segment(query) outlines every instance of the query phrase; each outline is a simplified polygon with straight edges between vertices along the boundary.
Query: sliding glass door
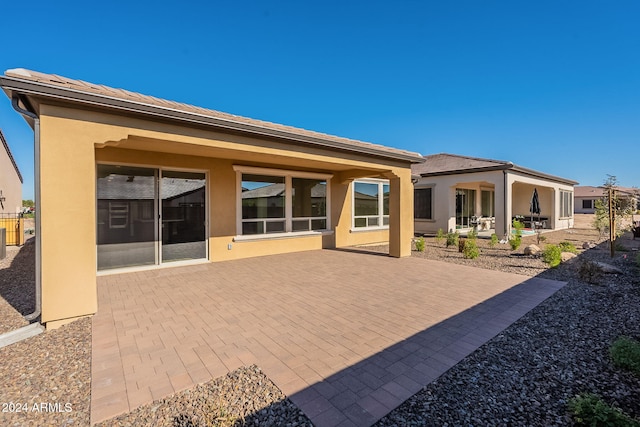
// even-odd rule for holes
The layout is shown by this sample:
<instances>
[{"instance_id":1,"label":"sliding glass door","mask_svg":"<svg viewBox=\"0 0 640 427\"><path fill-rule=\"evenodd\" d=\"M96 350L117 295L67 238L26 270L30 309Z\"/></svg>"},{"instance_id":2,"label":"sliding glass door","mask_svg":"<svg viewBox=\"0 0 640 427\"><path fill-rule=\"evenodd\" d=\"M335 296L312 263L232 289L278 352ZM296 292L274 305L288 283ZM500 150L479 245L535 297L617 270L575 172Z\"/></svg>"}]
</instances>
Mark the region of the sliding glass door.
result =
<instances>
[{"instance_id":1,"label":"sliding glass door","mask_svg":"<svg viewBox=\"0 0 640 427\"><path fill-rule=\"evenodd\" d=\"M98 270L159 264L163 262L206 258L206 178L203 172L185 172L118 165L107 165L99 164L97 168L97 246Z\"/></svg>"},{"instance_id":2,"label":"sliding glass door","mask_svg":"<svg viewBox=\"0 0 640 427\"><path fill-rule=\"evenodd\" d=\"M471 227L471 222L472 218L475 214L475 197L476 193L475 190L467 189L456 189L456 228L467 228Z\"/></svg>"},{"instance_id":3,"label":"sliding glass door","mask_svg":"<svg viewBox=\"0 0 640 427\"><path fill-rule=\"evenodd\" d=\"M160 184L162 211L162 262L202 258L206 258L205 201L205 173L169 171L162 171L162 176Z\"/></svg>"}]
</instances>

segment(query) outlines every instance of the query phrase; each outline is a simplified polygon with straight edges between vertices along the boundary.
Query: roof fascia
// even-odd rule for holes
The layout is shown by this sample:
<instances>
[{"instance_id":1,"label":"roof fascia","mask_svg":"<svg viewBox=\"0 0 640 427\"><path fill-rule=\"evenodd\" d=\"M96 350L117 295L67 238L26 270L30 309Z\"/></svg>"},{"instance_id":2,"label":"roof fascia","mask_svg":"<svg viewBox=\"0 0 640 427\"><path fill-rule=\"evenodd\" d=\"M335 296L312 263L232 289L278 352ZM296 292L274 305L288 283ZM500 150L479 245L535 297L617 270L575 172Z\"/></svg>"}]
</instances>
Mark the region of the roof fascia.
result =
<instances>
[{"instance_id":1,"label":"roof fascia","mask_svg":"<svg viewBox=\"0 0 640 427\"><path fill-rule=\"evenodd\" d=\"M579 183L576 181L544 173L515 165L513 167L513 171L521 173L532 177L539 178L556 182L568 185L574 186Z\"/></svg>"},{"instance_id":2,"label":"roof fascia","mask_svg":"<svg viewBox=\"0 0 640 427\"><path fill-rule=\"evenodd\" d=\"M423 157L417 153L391 153L371 147L361 147L355 148L346 143L274 129L266 128L255 124L241 123L191 112L182 111L103 95L84 92L73 89L50 85L41 82L27 81L8 76L0 76L0 85L4 88L5 92L10 91L32 96L49 98L68 103L88 105L128 113L134 113L161 119L184 122L196 125L203 125L228 131L257 136L274 138L292 143L307 143L327 149L350 152L380 158L397 160L412 163L421 163L425 161Z\"/></svg>"}]
</instances>

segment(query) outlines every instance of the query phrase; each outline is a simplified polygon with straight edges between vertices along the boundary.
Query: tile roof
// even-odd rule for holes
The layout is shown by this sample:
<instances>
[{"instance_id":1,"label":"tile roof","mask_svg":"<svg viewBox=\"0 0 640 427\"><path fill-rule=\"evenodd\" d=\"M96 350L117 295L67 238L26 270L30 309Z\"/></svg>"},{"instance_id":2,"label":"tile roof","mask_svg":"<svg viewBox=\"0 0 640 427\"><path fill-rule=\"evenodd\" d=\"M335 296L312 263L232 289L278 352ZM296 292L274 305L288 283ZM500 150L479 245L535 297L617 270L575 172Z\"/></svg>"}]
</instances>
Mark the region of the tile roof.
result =
<instances>
[{"instance_id":1,"label":"tile roof","mask_svg":"<svg viewBox=\"0 0 640 427\"><path fill-rule=\"evenodd\" d=\"M213 119L231 124L242 124L251 129L264 129L276 132L282 135L292 137L306 137L315 140L329 142L344 150L366 153L374 153L379 156L387 156L391 158L400 158L413 162L420 162L422 157L418 153L331 135L260 120L253 119L155 97L125 90L68 78L53 74L48 74L19 68L8 70L4 73L7 78L36 83L44 88L53 87L66 90L71 96L81 94L91 94L100 97L105 101L109 99L116 99L143 106L150 106L163 109L170 114L172 112L181 112ZM8 79L2 82L6 91L8 86ZM8 90L19 90L10 88Z\"/></svg>"},{"instance_id":2,"label":"tile roof","mask_svg":"<svg viewBox=\"0 0 640 427\"><path fill-rule=\"evenodd\" d=\"M577 185L576 181L548 174L519 166L507 161L480 158L444 153L424 156L426 162L418 164L412 164L411 169L413 175L422 176L432 176L458 174L497 170L510 170L538 178L563 183L569 185Z\"/></svg>"},{"instance_id":3,"label":"tile roof","mask_svg":"<svg viewBox=\"0 0 640 427\"><path fill-rule=\"evenodd\" d=\"M585 198L600 198L605 196L605 188L601 186L596 187L592 186L576 186L574 189L574 197ZM624 196L640 195L640 191L638 188L624 187L620 187L616 187L619 195Z\"/></svg>"}]
</instances>

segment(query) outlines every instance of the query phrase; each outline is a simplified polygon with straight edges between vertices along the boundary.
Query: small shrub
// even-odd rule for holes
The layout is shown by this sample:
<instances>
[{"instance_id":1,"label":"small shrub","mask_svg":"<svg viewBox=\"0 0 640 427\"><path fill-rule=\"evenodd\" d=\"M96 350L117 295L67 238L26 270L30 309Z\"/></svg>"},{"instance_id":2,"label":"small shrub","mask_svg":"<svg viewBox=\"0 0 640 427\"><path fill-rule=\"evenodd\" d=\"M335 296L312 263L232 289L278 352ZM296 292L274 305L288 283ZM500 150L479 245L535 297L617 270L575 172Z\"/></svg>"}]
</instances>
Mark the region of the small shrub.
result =
<instances>
[{"instance_id":1,"label":"small shrub","mask_svg":"<svg viewBox=\"0 0 640 427\"><path fill-rule=\"evenodd\" d=\"M521 235L521 230L524 229L524 223L516 219L515 218L512 222L512 225L513 227L516 231L516 235Z\"/></svg>"},{"instance_id":2,"label":"small shrub","mask_svg":"<svg viewBox=\"0 0 640 427\"><path fill-rule=\"evenodd\" d=\"M456 232L451 232L447 233L446 238L446 247L453 246L457 246L458 244L459 238L459 234L456 230Z\"/></svg>"},{"instance_id":3,"label":"small shrub","mask_svg":"<svg viewBox=\"0 0 640 427\"><path fill-rule=\"evenodd\" d=\"M499 241L497 234L493 233L491 236L490 240L489 245L491 248L495 248Z\"/></svg>"},{"instance_id":4,"label":"small shrub","mask_svg":"<svg viewBox=\"0 0 640 427\"><path fill-rule=\"evenodd\" d=\"M592 284L598 284L602 276L602 269L594 262L588 260L584 260L580 265L578 272L580 279Z\"/></svg>"},{"instance_id":5,"label":"small shrub","mask_svg":"<svg viewBox=\"0 0 640 427\"><path fill-rule=\"evenodd\" d=\"M475 239L470 239L465 241L463 251L463 257L466 259L475 259L480 255L480 251L477 245L477 243Z\"/></svg>"},{"instance_id":6,"label":"small shrub","mask_svg":"<svg viewBox=\"0 0 640 427\"><path fill-rule=\"evenodd\" d=\"M445 236L443 231L440 227L436 233L435 240L437 244L441 244L445 238Z\"/></svg>"},{"instance_id":7,"label":"small shrub","mask_svg":"<svg viewBox=\"0 0 640 427\"><path fill-rule=\"evenodd\" d=\"M640 268L640 253L638 253L635 260L637 266Z\"/></svg>"},{"instance_id":8,"label":"small shrub","mask_svg":"<svg viewBox=\"0 0 640 427\"><path fill-rule=\"evenodd\" d=\"M460 238L458 242L458 249L460 253L463 253L464 248L466 240L467 239L461 238Z\"/></svg>"},{"instance_id":9,"label":"small shrub","mask_svg":"<svg viewBox=\"0 0 640 427\"><path fill-rule=\"evenodd\" d=\"M467 235L467 238L472 240L477 238L478 234L478 231L474 228L470 230Z\"/></svg>"},{"instance_id":10,"label":"small shrub","mask_svg":"<svg viewBox=\"0 0 640 427\"><path fill-rule=\"evenodd\" d=\"M546 236L542 235L542 233L539 229L536 233L537 245L539 245L547 240Z\"/></svg>"},{"instance_id":11,"label":"small shrub","mask_svg":"<svg viewBox=\"0 0 640 427\"><path fill-rule=\"evenodd\" d=\"M558 244L559 249L560 247L561 252L568 252L576 254L578 252L577 249L574 244L571 243L567 241L563 241Z\"/></svg>"},{"instance_id":12,"label":"small shrub","mask_svg":"<svg viewBox=\"0 0 640 427\"><path fill-rule=\"evenodd\" d=\"M543 261L548 264L552 268L557 267L561 262L561 255L562 251L559 246L553 245L547 245L543 252Z\"/></svg>"},{"instance_id":13,"label":"small shrub","mask_svg":"<svg viewBox=\"0 0 640 427\"><path fill-rule=\"evenodd\" d=\"M569 400L568 406L576 425L597 427L602 426L625 426L629 427L633 426L638 427L640 423L632 418L621 410L608 404L595 395L587 393L584 393Z\"/></svg>"},{"instance_id":14,"label":"small shrub","mask_svg":"<svg viewBox=\"0 0 640 427\"><path fill-rule=\"evenodd\" d=\"M417 251L420 252L424 252L425 250L425 241L424 237L419 237L415 242L415 246Z\"/></svg>"},{"instance_id":15,"label":"small shrub","mask_svg":"<svg viewBox=\"0 0 640 427\"><path fill-rule=\"evenodd\" d=\"M522 237L519 235L515 235L517 236L513 236L509 241L509 244L512 250L514 251L518 249L521 245L522 241Z\"/></svg>"},{"instance_id":16,"label":"small shrub","mask_svg":"<svg viewBox=\"0 0 640 427\"><path fill-rule=\"evenodd\" d=\"M615 365L631 371L640 377L640 342L627 337L622 336L613 343L610 349L610 354Z\"/></svg>"}]
</instances>

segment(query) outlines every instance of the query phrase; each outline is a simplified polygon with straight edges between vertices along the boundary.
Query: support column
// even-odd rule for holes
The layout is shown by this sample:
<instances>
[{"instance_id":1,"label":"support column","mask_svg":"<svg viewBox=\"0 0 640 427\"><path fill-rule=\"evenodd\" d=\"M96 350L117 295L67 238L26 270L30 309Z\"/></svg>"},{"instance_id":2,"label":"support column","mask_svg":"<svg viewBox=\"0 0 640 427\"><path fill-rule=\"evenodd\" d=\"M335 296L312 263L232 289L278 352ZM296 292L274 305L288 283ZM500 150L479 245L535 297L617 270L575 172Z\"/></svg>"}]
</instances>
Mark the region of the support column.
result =
<instances>
[{"instance_id":1,"label":"support column","mask_svg":"<svg viewBox=\"0 0 640 427\"><path fill-rule=\"evenodd\" d=\"M411 255L411 243L414 233L413 190L413 186L410 169L393 170L395 171L388 175L390 182L389 207L389 255L395 257L406 257Z\"/></svg>"}]
</instances>

